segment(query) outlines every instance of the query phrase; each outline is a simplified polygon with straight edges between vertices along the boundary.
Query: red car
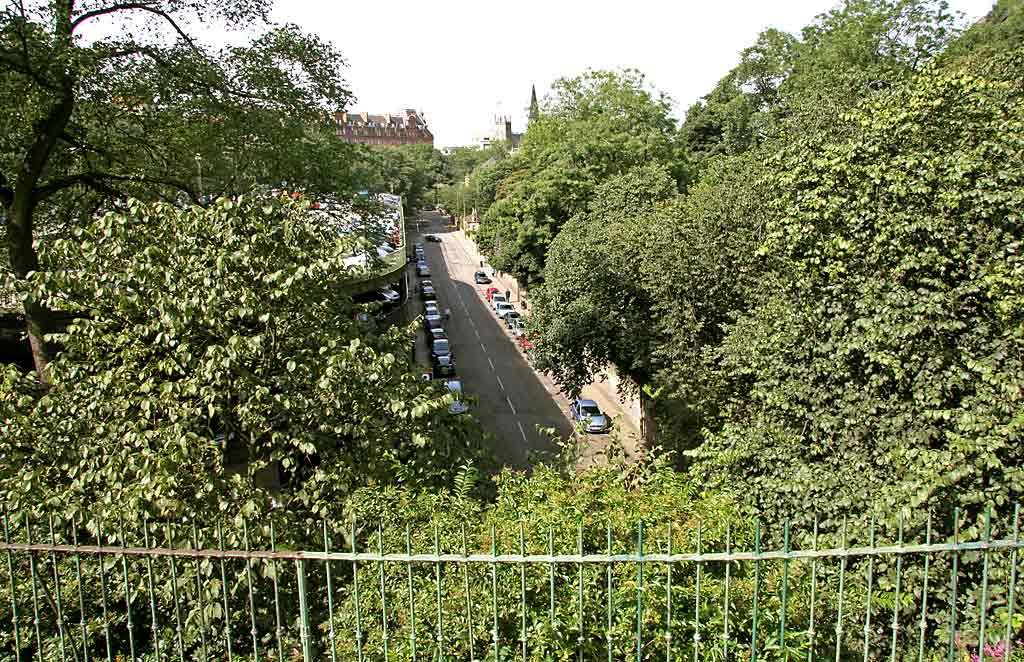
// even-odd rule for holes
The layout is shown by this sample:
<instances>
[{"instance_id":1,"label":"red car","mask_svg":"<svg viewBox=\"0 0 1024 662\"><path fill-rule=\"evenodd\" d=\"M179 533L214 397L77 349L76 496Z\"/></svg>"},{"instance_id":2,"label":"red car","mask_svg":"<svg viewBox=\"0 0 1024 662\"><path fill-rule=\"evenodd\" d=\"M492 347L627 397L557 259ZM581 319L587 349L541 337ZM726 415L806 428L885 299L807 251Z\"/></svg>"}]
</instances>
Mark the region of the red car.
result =
<instances>
[{"instance_id":1,"label":"red car","mask_svg":"<svg viewBox=\"0 0 1024 662\"><path fill-rule=\"evenodd\" d=\"M495 287L488 287L485 292L485 298L489 303L492 299L493 295L499 292L499 289Z\"/></svg>"}]
</instances>

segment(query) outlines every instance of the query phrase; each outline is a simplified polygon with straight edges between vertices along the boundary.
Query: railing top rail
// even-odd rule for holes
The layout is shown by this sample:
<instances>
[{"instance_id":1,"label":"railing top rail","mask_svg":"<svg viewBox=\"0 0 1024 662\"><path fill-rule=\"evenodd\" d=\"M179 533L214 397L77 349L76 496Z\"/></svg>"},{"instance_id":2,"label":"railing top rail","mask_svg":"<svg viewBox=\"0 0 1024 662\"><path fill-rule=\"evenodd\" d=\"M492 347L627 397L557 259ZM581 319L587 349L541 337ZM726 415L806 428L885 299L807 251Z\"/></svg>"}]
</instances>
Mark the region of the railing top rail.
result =
<instances>
[{"instance_id":1,"label":"railing top rail","mask_svg":"<svg viewBox=\"0 0 1024 662\"><path fill-rule=\"evenodd\" d=\"M205 558L367 562L422 563L522 564L693 563L787 560L862 557L980 551L1007 551L1024 548L1024 540L1003 540L950 543L920 544L800 550L785 551L692 553L556 554L454 554L299 551L293 550L235 550L145 547L49 544L45 543L0 543L0 551L52 553Z\"/></svg>"}]
</instances>

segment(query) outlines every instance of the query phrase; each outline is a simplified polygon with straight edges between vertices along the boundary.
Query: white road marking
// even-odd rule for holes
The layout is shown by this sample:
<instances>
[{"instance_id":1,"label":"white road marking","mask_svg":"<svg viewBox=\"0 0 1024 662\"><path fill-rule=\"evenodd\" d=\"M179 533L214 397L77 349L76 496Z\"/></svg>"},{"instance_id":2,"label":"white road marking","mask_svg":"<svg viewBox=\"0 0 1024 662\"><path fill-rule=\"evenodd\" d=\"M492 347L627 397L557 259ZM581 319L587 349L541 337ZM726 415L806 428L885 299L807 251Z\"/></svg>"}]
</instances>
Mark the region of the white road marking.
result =
<instances>
[{"instance_id":1,"label":"white road marking","mask_svg":"<svg viewBox=\"0 0 1024 662\"><path fill-rule=\"evenodd\" d=\"M478 339L478 340L481 338L477 329L474 324L473 329L474 333Z\"/></svg>"},{"instance_id":2,"label":"white road marking","mask_svg":"<svg viewBox=\"0 0 1024 662\"><path fill-rule=\"evenodd\" d=\"M524 442L528 442L525 432L521 423L521 422L517 421L517 424L521 433Z\"/></svg>"},{"instance_id":3,"label":"white road marking","mask_svg":"<svg viewBox=\"0 0 1024 662\"><path fill-rule=\"evenodd\" d=\"M489 356L487 359L489 364L492 371L495 371L495 366Z\"/></svg>"},{"instance_id":4,"label":"white road marking","mask_svg":"<svg viewBox=\"0 0 1024 662\"><path fill-rule=\"evenodd\" d=\"M480 345L482 350L485 352L487 351L485 346L481 341Z\"/></svg>"},{"instance_id":5,"label":"white road marking","mask_svg":"<svg viewBox=\"0 0 1024 662\"><path fill-rule=\"evenodd\" d=\"M500 388L501 388L504 392L505 388L500 378L500 376L496 375L496 378Z\"/></svg>"},{"instance_id":6,"label":"white road marking","mask_svg":"<svg viewBox=\"0 0 1024 662\"><path fill-rule=\"evenodd\" d=\"M513 415L517 415L517 413L509 397L507 396L506 395L506 400L513 414Z\"/></svg>"}]
</instances>

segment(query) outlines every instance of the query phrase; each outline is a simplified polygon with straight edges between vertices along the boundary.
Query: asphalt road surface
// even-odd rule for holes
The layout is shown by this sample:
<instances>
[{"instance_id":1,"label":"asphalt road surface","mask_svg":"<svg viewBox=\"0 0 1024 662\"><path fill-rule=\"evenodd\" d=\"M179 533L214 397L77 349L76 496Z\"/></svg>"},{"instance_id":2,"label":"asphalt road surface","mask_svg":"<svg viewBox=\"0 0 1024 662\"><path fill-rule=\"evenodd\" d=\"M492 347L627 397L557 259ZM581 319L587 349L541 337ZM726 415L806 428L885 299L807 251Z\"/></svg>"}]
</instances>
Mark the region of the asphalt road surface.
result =
<instances>
[{"instance_id":1,"label":"asphalt road surface","mask_svg":"<svg viewBox=\"0 0 1024 662\"><path fill-rule=\"evenodd\" d=\"M418 216L426 221L418 229L414 221L410 226L409 243L422 242L440 309L451 308L451 319L444 324L453 348L458 379L462 380L464 392L477 398L472 412L496 438L495 455L502 464L523 469L533 464L530 457L536 453L551 453L557 450L551 439L537 428L554 428L563 439L572 433L572 425L552 390L529 366L502 322L496 317L483 297L483 287L474 284L473 274L481 266L450 226L444 224L440 215L426 212ZM412 275L408 307L411 317L422 311L422 302L415 288L418 278ZM425 365L429 363L425 334L421 330L417 348L417 360ZM442 239L441 243L426 242L421 237L426 234L435 234Z\"/></svg>"}]
</instances>

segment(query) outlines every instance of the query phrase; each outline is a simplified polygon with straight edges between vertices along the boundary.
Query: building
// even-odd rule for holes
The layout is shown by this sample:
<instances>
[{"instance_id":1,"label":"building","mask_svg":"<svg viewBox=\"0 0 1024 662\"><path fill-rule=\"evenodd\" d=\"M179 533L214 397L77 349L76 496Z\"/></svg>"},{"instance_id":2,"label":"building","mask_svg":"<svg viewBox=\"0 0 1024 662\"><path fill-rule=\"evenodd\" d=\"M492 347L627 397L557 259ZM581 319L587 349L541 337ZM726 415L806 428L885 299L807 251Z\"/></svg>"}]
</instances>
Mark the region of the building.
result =
<instances>
[{"instance_id":1,"label":"building","mask_svg":"<svg viewBox=\"0 0 1024 662\"><path fill-rule=\"evenodd\" d=\"M479 139L479 148L484 149L501 142L506 143L513 152L517 150L520 144L523 134L512 132L511 118L507 116L495 116L494 119L492 133L484 136Z\"/></svg>"},{"instance_id":2,"label":"building","mask_svg":"<svg viewBox=\"0 0 1024 662\"><path fill-rule=\"evenodd\" d=\"M491 133L478 139L478 145L481 149L485 149L499 142L507 144L511 152L517 151L524 133L516 133L512 131L511 117L499 115L494 117ZM527 110L529 122L539 117L539 106L536 94L535 86L531 86L531 95L530 104Z\"/></svg>"},{"instance_id":3,"label":"building","mask_svg":"<svg viewBox=\"0 0 1024 662\"><path fill-rule=\"evenodd\" d=\"M433 145L433 136L421 114L412 109L406 109L398 114L387 113L380 116L364 112L358 113L339 112L335 116L338 135L346 142L374 145L394 146L398 145L419 144Z\"/></svg>"}]
</instances>

